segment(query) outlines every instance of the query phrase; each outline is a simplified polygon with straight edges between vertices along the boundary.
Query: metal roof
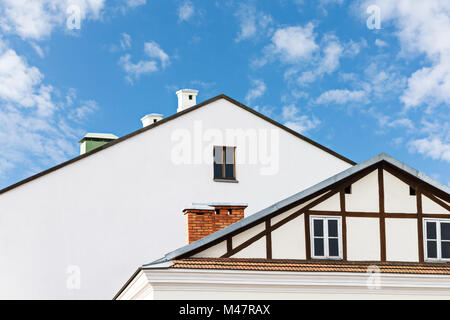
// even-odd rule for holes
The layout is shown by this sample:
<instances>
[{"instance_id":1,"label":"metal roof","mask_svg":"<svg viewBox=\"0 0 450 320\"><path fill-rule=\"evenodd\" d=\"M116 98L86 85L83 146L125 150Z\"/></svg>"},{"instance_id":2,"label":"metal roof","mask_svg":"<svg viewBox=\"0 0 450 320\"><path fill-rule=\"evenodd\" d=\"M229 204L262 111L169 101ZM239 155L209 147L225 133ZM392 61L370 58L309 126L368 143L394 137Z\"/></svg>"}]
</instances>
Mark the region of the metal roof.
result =
<instances>
[{"instance_id":1,"label":"metal roof","mask_svg":"<svg viewBox=\"0 0 450 320\"><path fill-rule=\"evenodd\" d=\"M382 153L374 157L337 174L315 185L289 197L274 204L248 217L229 226L203 238L190 244L173 251L167 254L162 258L148 264L143 265L143 268L156 264L173 260L187 253L227 235L231 233L266 217L280 209L305 198L336 183L381 161L385 161L398 168L427 183L448 194L450 193L450 188L434 180L423 173L399 161L384 153Z\"/></svg>"}]
</instances>

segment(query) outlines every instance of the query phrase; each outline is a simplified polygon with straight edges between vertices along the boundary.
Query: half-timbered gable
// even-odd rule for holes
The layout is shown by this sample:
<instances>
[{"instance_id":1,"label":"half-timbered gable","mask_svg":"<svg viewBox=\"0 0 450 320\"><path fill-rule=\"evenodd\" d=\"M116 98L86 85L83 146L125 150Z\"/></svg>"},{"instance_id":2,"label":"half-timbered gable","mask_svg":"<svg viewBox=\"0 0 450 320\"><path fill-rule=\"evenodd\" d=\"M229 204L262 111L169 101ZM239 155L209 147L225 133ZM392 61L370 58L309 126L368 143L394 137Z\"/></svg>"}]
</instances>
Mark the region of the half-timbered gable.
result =
<instances>
[{"instance_id":1,"label":"half-timbered gable","mask_svg":"<svg viewBox=\"0 0 450 320\"><path fill-rule=\"evenodd\" d=\"M246 219L204 239L181 257L226 258L304 259L330 259L348 261L393 261L416 262L433 261L450 259L450 247L447 256L446 235L441 234L440 239L426 238L426 223L430 224L429 230L434 226L430 223L450 222L449 199L448 188L437 183L384 154L346 171L275 205L257 214L251 219ZM427 245L433 250L441 251L438 257L425 255ZM446 231L446 224L441 227ZM427 244L427 240L435 242Z\"/></svg>"},{"instance_id":2,"label":"half-timbered gable","mask_svg":"<svg viewBox=\"0 0 450 320\"><path fill-rule=\"evenodd\" d=\"M381 154L334 176L316 185L275 204L251 216L168 254L163 258L142 267L141 272L164 266L170 269L224 270L283 271L302 272L344 272L363 273L374 264L377 272L396 274L433 274L450 275L450 268L445 262L450 261L450 201L449 188L439 183L385 154ZM295 278L301 282L306 278Z\"/></svg>"}]
</instances>

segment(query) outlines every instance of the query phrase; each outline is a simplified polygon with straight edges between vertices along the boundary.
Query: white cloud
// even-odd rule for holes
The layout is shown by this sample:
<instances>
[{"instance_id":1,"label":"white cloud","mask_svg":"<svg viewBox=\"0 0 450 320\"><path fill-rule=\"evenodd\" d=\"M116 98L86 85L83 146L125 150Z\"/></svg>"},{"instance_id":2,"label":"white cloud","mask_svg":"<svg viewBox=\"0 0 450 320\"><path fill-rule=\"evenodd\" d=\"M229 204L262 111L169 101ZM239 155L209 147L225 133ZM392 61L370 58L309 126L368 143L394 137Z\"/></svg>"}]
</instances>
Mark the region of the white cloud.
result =
<instances>
[{"instance_id":1,"label":"white cloud","mask_svg":"<svg viewBox=\"0 0 450 320\"><path fill-rule=\"evenodd\" d=\"M127 54L119 58L119 64L122 68L127 74L125 78L130 84L133 84L134 80L138 80L141 75L148 74L155 72L159 70L158 63L156 60L140 60L134 64L131 60L131 54ZM159 60L161 67L164 68L170 63L170 59L168 55L164 52L156 42L153 41L144 43L144 50L145 54L151 58Z\"/></svg>"},{"instance_id":2,"label":"white cloud","mask_svg":"<svg viewBox=\"0 0 450 320\"><path fill-rule=\"evenodd\" d=\"M262 12L257 11L255 7L248 5L241 5L235 15L240 21L240 30L235 40L237 42L255 37L259 35L268 33L268 27L274 22L271 16Z\"/></svg>"},{"instance_id":3,"label":"white cloud","mask_svg":"<svg viewBox=\"0 0 450 320\"><path fill-rule=\"evenodd\" d=\"M254 100L262 96L265 92L267 88L266 89L266 85L262 80L254 79L256 80L252 80L252 87L248 92L245 98L247 104L249 104Z\"/></svg>"},{"instance_id":4,"label":"white cloud","mask_svg":"<svg viewBox=\"0 0 450 320\"><path fill-rule=\"evenodd\" d=\"M132 84L134 79L139 79L141 75L156 72L158 69L156 61L141 60L136 63L131 63L131 57L128 53L120 58L119 64L127 74L126 80Z\"/></svg>"},{"instance_id":5,"label":"white cloud","mask_svg":"<svg viewBox=\"0 0 450 320\"><path fill-rule=\"evenodd\" d=\"M146 4L146 0L126 0L126 5L131 8L133 8L139 6L144 5Z\"/></svg>"},{"instance_id":6,"label":"white cloud","mask_svg":"<svg viewBox=\"0 0 450 320\"><path fill-rule=\"evenodd\" d=\"M40 56L38 57L44 58L45 55L44 52L40 46L33 42L30 42L31 47L33 48L35 52Z\"/></svg>"},{"instance_id":7,"label":"white cloud","mask_svg":"<svg viewBox=\"0 0 450 320\"><path fill-rule=\"evenodd\" d=\"M417 152L431 158L435 160L442 160L450 163L450 143L444 141L439 137L435 136L421 139L414 140L409 143L410 151L413 152Z\"/></svg>"},{"instance_id":8,"label":"white cloud","mask_svg":"<svg viewBox=\"0 0 450 320\"><path fill-rule=\"evenodd\" d=\"M131 41L131 36L126 33L122 33L121 35L120 44L121 48L125 50L130 48L132 40Z\"/></svg>"},{"instance_id":9,"label":"white cloud","mask_svg":"<svg viewBox=\"0 0 450 320\"><path fill-rule=\"evenodd\" d=\"M80 17L81 21L85 19L99 19L101 11L104 6L104 0L7 0L2 0L0 3L0 28L6 33L16 34L25 39L40 40L49 36L55 27L65 26L66 20L68 16L66 12L67 8L71 5L77 6L80 10Z\"/></svg>"},{"instance_id":10,"label":"white cloud","mask_svg":"<svg viewBox=\"0 0 450 320\"><path fill-rule=\"evenodd\" d=\"M178 9L178 16L179 22L188 21L193 17L194 13L194 7L191 1L185 1Z\"/></svg>"},{"instance_id":11,"label":"white cloud","mask_svg":"<svg viewBox=\"0 0 450 320\"><path fill-rule=\"evenodd\" d=\"M344 53L344 47L340 43L338 39L333 36L330 40L326 40L325 46L323 50L323 55L320 59L318 63L316 68L311 70L305 71L299 76L297 80L300 85L304 85L316 81L316 79L324 74L330 74L337 70L340 64L340 60Z\"/></svg>"},{"instance_id":12,"label":"white cloud","mask_svg":"<svg viewBox=\"0 0 450 320\"><path fill-rule=\"evenodd\" d=\"M319 126L321 122L316 118L314 116L310 117L306 115L300 115L298 108L294 105L289 105L282 108L282 118L284 122L284 125L288 127L297 132L302 133L313 129Z\"/></svg>"},{"instance_id":13,"label":"white cloud","mask_svg":"<svg viewBox=\"0 0 450 320\"><path fill-rule=\"evenodd\" d=\"M99 109L97 102L93 100L86 100L88 101L83 101L80 106L72 110L73 111L69 114L69 118L75 121L80 122L86 119L89 115L93 113L97 110Z\"/></svg>"},{"instance_id":14,"label":"white cloud","mask_svg":"<svg viewBox=\"0 0 450 320\"><path fill-rule=\"evenodd\" d=\"M378 47L387 47L388 45L388 43L380 39L376 39L375 41L375 45Z\"/></svg>"},{"instance_id":15,"label":"white cloud","mask_svg":"<svg viewBox=\"0 0 450 320\"><path fill-rule=\"evenodd\" d=\"M54 88L42 84L43 76L39 70L35 67L30 67L22 57L18 56L13 49L7 49L0 53L0 99L6 102L22 107L37 107L40 115L51 115L56 107L51 100L51 93Z\"/></svg>"},{"instance_id":16,"label":"white cloud","mask_svg":"<svg viewBox=\"0 0 450 320\"><path fill-rule=\"evenodd\" d=\"M414 108L424 105L431 107L440 104L450 104L450 43L447 38L450 33L450 2L438 0L399 0L395 1L387 0L368 0L362 3L364 8L373 3L381 8L382 17L382 23L393 23L398 30L397 35L400 41L404 56L421 55L427 58L427 65L415 71L408 80L408 86L401 97L406 109Z\"/></svg>"},{"instance_id":17,"label":"white cloud","mask_svg":"<svg viewBox=\"0 0 450 320\"><path fill-rule=\"evenodd\" d=\"M367 96L365 91L361 90L356 90L352 91L347 89L341 90L330 90L323 93L315 100L315 104L337 104L356 103L360 103L365 104L367 101Z\"/></svg>"},{"instance_id":18,"label":"white cloud","mask_svg":"<svg viewBox=\"0 0 450 320\"><path fill-rule=\"evenodd\" d=\"M315 43L314 27L312 23L309 23L304 26L296 26L277 29L272 38L272 44L269 48L273 53L279 56L282 61L292 63L304 61L310 57L320 47Z\"/></svg>"},{"instance_id":19,"label":"white cloud","mask_svg":"<svg viewBox=\"0 0 450 320\"><path fill-rule=\"evenodd\" d=\"M164 52L156 42L152 41L150 42L146 42L144 45L144 50L147 55L152 58L156 58L159 59L162 66L164 68L170 63L170 59L168 55Z\"/></svg>"},{"instance_id":20,"label":"white cloud","mask_svg":"<svg viewBox=\"0 0 450 320\"><path fill-rule=\"evenodd\" d=\"M0 181L18 166L29 169L24 174L32 174L42 170L41 166L47 167L63 161L77 153L76 141L81 135L80 131L64 120L72 111L66 109L76 103L76 94L74 89L69 90L65 101L55 100L52 86L44 83L44 76L38 68L29 65L24 58L20 56L13 50L0 41L0 143L6 152L0 153ZM82 108L74 112L80 117L87 116L88 112Z\"/></svg>"}]
</instances>

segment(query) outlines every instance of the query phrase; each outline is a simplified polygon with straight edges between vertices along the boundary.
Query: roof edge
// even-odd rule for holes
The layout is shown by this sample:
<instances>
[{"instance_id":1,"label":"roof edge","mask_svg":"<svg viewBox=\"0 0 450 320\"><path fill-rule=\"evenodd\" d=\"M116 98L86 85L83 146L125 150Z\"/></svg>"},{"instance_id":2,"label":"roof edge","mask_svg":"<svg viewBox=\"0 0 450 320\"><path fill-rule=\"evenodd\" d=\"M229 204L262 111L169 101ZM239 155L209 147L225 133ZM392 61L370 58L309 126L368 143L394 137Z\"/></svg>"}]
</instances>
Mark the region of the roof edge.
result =
<instances>
[{"instance_id":1,"label":"roof edge","mask_svg":"<svg viewBox=\"0 0 450 320\"><path fill-rule=\"evenodd\" d=\"M224 94L220 94L191 107L176 113L170 116L145 127L139 129L119 138L105 144L84 154L78 156L45 170L6 187L0 190L0 195L45 175L85 158L110 147L146 131L156 127L192 111L221 99L224 99L245 110L259 117L309 143L338 158L343 161L353 165L357 164L355 162L318 143L285 126L278 122L239 102Z\"/></svg>"}]
</instances>

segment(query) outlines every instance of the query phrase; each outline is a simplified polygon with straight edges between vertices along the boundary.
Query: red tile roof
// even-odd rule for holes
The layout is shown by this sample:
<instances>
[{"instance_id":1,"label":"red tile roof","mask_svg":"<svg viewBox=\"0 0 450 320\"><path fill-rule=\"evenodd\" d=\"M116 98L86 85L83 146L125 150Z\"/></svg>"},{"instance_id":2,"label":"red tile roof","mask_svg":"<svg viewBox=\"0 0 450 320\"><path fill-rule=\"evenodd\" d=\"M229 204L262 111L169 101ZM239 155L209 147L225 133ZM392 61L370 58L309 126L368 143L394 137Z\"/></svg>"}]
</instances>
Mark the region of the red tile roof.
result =
<instances>
[{"instance_id":1,"label":"red tile roof","mask_svg":"<svg viewBox=\"0 0 450 320\"><path fill-rule=\"evenodd\" d=\"M222 270L275 271L298 272L341 272L366 273L369 266L377 266L380 273L407 274L427 274L450 275L450 264L446 263L413 263L391 262L355 262L333 261L321 261L313 260L309 261L301 260L281 260L275 259L271 260L263 259L248 259L226 258L185 258L187 259L173 260L174 265L169 268L176 269L199 269Z\"/></svg>"}]
</instances>

